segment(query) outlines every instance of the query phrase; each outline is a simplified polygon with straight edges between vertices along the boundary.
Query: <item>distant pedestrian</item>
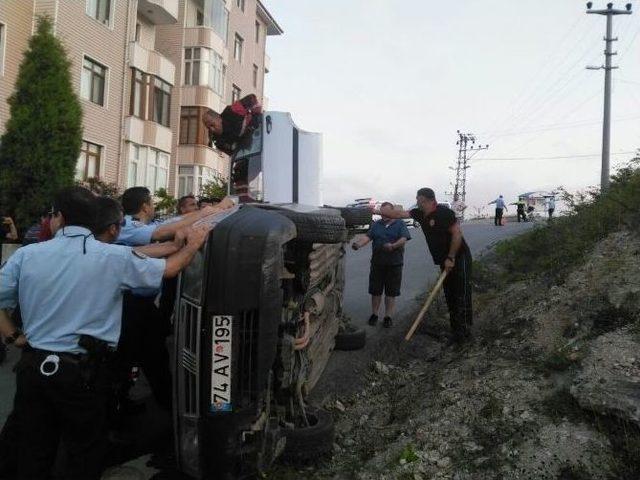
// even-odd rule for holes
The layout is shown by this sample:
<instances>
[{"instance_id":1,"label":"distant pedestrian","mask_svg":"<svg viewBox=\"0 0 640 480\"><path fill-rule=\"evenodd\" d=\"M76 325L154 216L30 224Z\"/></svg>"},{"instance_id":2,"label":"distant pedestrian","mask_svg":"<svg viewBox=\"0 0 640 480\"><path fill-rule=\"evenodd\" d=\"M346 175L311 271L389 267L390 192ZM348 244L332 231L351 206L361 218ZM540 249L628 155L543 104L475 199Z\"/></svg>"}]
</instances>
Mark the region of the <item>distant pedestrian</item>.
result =
<instances>
[{"instance_id":1,"label":"distant pedestrian","mask_svg":"<svg viewBox=\"0 0 640 480\"><path fill-rule=\"evenodd\" d=\"M417 207L411 211L393 210L387 207L382 207L379 213L392 218L412 218L419 223L422 229L435 264L443 271L447 270L448 274L444 283L444 291L449 312L450 321L453 334L450 343L461 343L469 338L472 321L471 271L472 259L470 250L463 236L459 223L456 219L453 210L438 204L433 190L429 188L422 188L416 193Z\"/></svg>"},{"instance_id":2,"label":"distant pedestrian","mask_svg":"<svg viewBox=\"0 0 640 480\"><path fill-rule=\"evenodd\" d=\"M553 196L548 198L547 204L548 214L548 220L550 221L552 220L555 209L555 196L554 198Z\"/></svg>"},{"instance_id":3,"label":"distant pedestrian","mask_svg":"<svg viewBox=\"0 0 640 480\"><path fill-rule=\"evenodd\" d=\"M495 211L494 226L503 226L503 213L508 210L505 203L502 194L497 199L489 203L488 205L495 204Z\"/></svg>"},{"instance_id":4,"label":"distant pedestrian","mask_svg":"<svg viewBox=\"0 0 640 480\"><path fill-rule=\"evenodd\" d=\"M382 325L387 328L391 327L395 306L395 300L400 294L403 266L404 244L412 238L405 224L402 220L391 218L382 214L382 219L373 223L366 235L353 243L351 248L358 250L370 242L373 242L371 264L369 280L369 293L371 297L372 313L369 319L369 325L376 326L383 293L385 296L385 314ZM390 209L394 208L391 203L386 202L381 205Z\"/></svg>"},{"instance_id":5,"label":"distant pedestrian","mask_svg":"<svg viewBox=\"0 0 640 480\"><path fill-rule=\"evenodd\" d=\"M523 197L519 197L517 204L516 202L517 214L517 220L519 224L521 220L525 222L527 221L526 213L525 208L526 210L526 202L525 202Z\"/></svg>"}]
</instances>

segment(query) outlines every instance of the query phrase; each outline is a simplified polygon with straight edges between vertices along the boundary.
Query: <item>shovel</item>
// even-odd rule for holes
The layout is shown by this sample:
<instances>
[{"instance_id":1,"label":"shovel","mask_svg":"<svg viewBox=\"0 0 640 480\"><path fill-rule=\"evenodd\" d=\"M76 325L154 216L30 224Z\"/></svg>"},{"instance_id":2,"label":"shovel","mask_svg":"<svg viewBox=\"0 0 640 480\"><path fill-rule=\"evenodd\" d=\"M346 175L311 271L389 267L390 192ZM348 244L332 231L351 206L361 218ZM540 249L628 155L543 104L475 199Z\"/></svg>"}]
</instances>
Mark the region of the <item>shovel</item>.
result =
<instances>
[{"instance_id":1,"label":"shovel","mask_svg":"<svg viewBox=\"0 0 640 480\"><path fill-rule=\"evenodd\" d=\"M408 341L411 339L417 328L420 324L426 312L430 306L434 299L436 295L442 287L445 279L448 273L445 269L441 274L423 306L412 325L405 337L405 340Z\"/></svg>"}]
</instances>

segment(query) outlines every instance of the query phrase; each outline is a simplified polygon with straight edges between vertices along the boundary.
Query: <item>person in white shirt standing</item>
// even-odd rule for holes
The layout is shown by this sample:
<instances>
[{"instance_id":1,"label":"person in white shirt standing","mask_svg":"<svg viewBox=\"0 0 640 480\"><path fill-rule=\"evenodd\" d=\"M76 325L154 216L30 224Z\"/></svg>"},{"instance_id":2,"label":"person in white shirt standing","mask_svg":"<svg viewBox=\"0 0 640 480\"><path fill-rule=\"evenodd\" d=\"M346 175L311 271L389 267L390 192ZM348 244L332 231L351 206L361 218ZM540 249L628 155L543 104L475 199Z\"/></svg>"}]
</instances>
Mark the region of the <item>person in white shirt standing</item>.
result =
<instances>
[{"instance_id":1,"label":"person in white shirt standing","mask_svg":"<svg viewBox=\"0 0 640 480\"><path fill-rule=\"evenodd\" d=\"M495 204L495 211L494 226L503 226L502 219L504 211L508 211L506 205L502 195L500 195L497 199L489 203L488 205Z\"/></svg>"},{"instance_id":2,"label":"person in white shirt standing","mask_svg":"<svg viewBox=\"0 0 640 480\"><path fill-rule=\"evenodd\" d=\"M548 219L550 221L552 220L554 211L555 211L555 197L551 196L552 197L549 197L547 201Z\"/></svg>"}]
</instances>

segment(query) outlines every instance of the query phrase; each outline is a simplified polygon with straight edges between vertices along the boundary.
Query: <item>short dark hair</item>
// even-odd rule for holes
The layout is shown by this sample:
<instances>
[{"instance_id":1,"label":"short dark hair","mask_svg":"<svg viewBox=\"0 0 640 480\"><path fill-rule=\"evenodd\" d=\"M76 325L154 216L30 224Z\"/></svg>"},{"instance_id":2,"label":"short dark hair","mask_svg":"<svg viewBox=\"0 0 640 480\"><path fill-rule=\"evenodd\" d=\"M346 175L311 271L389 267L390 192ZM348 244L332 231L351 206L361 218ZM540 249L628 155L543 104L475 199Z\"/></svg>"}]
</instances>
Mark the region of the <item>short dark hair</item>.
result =
<instances>
[{"instance_id":1,"label":"short dark hair","mask_svg":"<svg viewBox=\"0 0 640 480\"><path fill-rule=\"evenodd\" d=\"M390 202L386 201L381 204L381 208L384 207L388 206L393 208L395 206Z\"/></svg>"},{"instance_id":2,"label":"short dark hair","mask_svg":"<svg viewBox=\"0 0 640 480\"><path fill-rule=\"evenodd\" d=\"M220 203L221 201L221 199L217 197L200 197L199 201L198 199L198 203L199 207L202 203Z\"/></svg>"},{"instance_id":3,"label":"short dark hair","mask_svg":"<svg viewBox=\"0 0 640 480\"><path fill-rule=\"evenodd\" d=\"M145 203L149 203L152 201L151 197L151 193L149 189L145 187L138 186L136 187L132 187L128 189L123 193L121 201L124 212L127 215L135 215L140 211Z\"/></svg>"},{"instance_id":4,"label":"short dark hair","mask_svg":"<svg viewBox=\"0 0 640 480\"><path fill-rule=\"evenodd\" d=\"M182 210L181 209L184 205L186 201L186 200L191 199L195 200L195 196L191 194L187 195L185 195L179 198L177 205L178 211Z\"/></svg>"},{"instance_id":5,"label":"short dark hair","mask_svg":"<svg viewBox=\"0 0 640 480\"><path fill-rule=\"evenodd\" d=\"M425 188L420 188L417 192L417 196L421 196L429 200L435 200L436 198L435 193L431 188L423 187Z\"/></svg>"},{"instance_id":6,"label":"short dark hair","mask_svg":"<svg viewBox=\"0 0 640 480\"><path fill-rule=\"evenodd\" d=\"M112 198L108 197L100 197L96 199L97 206L97 210L95 226L93 230L95 235L99 235L105 232L111 225L120 224L123 211L123 209L119 202Z\"/></svg>"},{"instance_id":7,"label":"short dark hair","mask_svg":"<svg viewBox=\"0 0 640 480\"><path fill-rule=\"evenodd\" d=\"M62 188L54 197L53 208L52 212L55 213L61 212L66 226L80 226L93 229L95 222L97 209L96 196L89 190L83 187L78 186Z\"/></svg>"}]
</instances>

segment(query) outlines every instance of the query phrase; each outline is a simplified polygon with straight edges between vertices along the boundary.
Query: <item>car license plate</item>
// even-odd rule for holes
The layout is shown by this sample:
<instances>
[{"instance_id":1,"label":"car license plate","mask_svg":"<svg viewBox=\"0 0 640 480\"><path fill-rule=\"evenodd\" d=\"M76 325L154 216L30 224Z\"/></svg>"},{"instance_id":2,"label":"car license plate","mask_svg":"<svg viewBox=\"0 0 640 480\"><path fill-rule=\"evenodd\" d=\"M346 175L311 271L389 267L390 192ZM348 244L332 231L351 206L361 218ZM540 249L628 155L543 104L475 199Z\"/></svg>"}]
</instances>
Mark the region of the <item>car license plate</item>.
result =
<instances>
[{"instance_id":1,"label":"car license plate","mask_svg":"<svg viewBox=\"0 0 640 480\"><path fill-rule=\"evenodd\" d=\"M232 334L233 316L227 315L217 315L213 317L212 332L212 367L211 390L211 412L228 412L232 410L231 397L231 382Z\"/></svg>"}]
</instances>

